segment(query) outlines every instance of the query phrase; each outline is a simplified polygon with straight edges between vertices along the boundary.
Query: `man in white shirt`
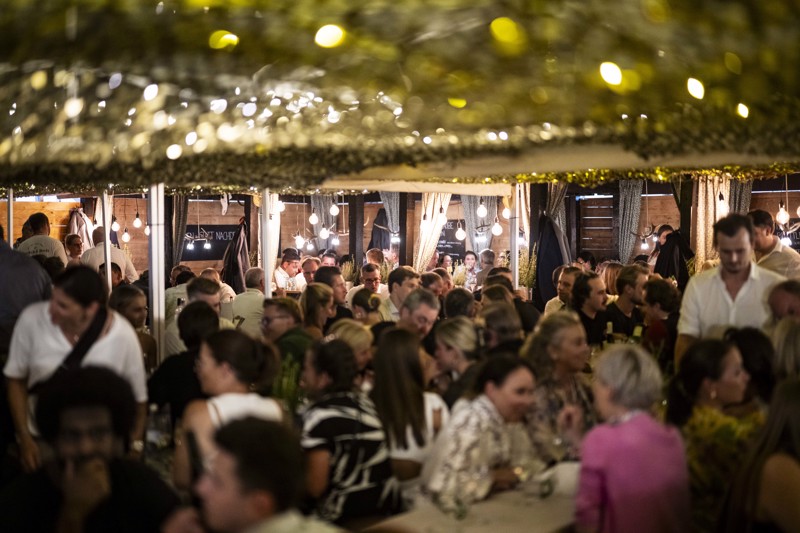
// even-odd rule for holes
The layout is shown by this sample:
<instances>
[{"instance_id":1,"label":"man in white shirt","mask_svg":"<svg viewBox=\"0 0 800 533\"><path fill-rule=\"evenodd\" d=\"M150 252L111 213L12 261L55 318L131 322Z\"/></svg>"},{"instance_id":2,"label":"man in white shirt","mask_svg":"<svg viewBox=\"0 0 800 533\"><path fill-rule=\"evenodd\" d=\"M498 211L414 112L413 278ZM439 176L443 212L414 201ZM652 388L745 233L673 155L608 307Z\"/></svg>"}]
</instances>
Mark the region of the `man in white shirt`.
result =
<instances>
[{"instance_id":1,"label":"man in white shirt","mask_svg":"<svg viewBox=\"0 0 800 533\"><path fill-rule=\"evenodd\" d=\"M51 228L48 217L43 213L34 213L27 221L34 235L25 240L16 250L29 256L40 255L47 257L57 257L62 260L65 267L68 262L65 249L63 245L60 241L49 236Z\"/></svg>"},{"instance_id":2,"label":"man in white shirt","mask_svg":"<svg viewBox=\"0 0 800 533\"><path fill-rule=\"evenodd\" d=\"M263 306L265 298L264 293L264 273L263 269L257 267L248 269L245 274L245 284L246 288L245 292L237 295L233 302L234 323L241 317L243 321L238 329L256 339L261 339L261 321L263 314Z\"/></svg>"},{"instance_id":3,"label":"man in white shirt","mask_svg":"<svg viewBox=\"0 0 800 533\"><path fill-rule=\"evenodd\" d=\"M198 277L189 282L186 287L187 295L187 303L198 301L203 301L209 304L218 315L221 310L221 289L218 283L210 279ZM165 333L165 348L164 352L168 357L188 350L180 337L177 321L173 320L166 328ZM235 329L234 324L230 320L220 317L220 329Z\"/></svg>"},{"instance_id":4,"label":"man in white shirt","mask_svg":"<svg viewBox=\"0 0 800 533\"><path fill-rule=\"evenodd\" d=\"M389 298L383 300L379 309L379 313L383 322L397 322L400 318L400 309L406 297L414 290L420 287L420 276L413 268L406 266L401 266L390 273L388 281L390 294Z\"/></svg>"},{"instance_id":5,"label":"man in white shirt","mask_svg":"<svg viewBox=\"0 0 800 533\"><path fill-rule=\"evenodd\" d=\"M557 311L568 308L572 297L572 288L579 273L584 271L580 268L571 266L567 266L562 269L557 282L557 295L546 303L544 311L545 316Z\"/></svg>"},{"instance_id":6,"label":"man in white shirt","mask_svg":"<svg viewBox=\"0 0 800 533\"><path fill-rule=\"evenodd\" d=\"M101 226L97 226L92 233L92 238L95 246L85 251L81 257L81 263L90 267L98 271L101 264L105 263L103 244L106 240L105 229ZM131 283L139 278L138 274L127 254L122 250L110 244L110 255L112 263L116 263L120 267L127 282Z\"/></svg>"},{"instance_id":7,"label":"man in white shirt","mask_svg":"<svg viewBox=\"0 0 800 533\"><path fill-rule=\"evenodd\" d=\"M755 253L756 264L791 279L800 279L800 254L789 246L783 245L778 237L774 235L775 225L771 214L763 210L753 210L748 213L748 217L752 220L754 227L754 239L753 246Z\"/></svg>"},{"instance_id":8,"label":"man in white shirt","mask_svg":"<svg viewBox=\"0 0 800 533\"><path fill-rule=\"evenodd\" d=\"M767 299L772 287L786 278L752 262L754 233L752 221L746 215L732 214L714 223L714 244L720 256L720 265L696 275L689 280L682 302L675 352L676 364L693 342L699 339L721 334L728 326L761 328L770 316Z\"/></svg>"},{"instance_id":9,"label":"man in white shirt","mask_svg":"<svg viewBox=\"0 0 800 533\"><path fill-rule=\"evenodd\" d=\"M380 269L376 264L368 263L362 266L360 276L360 280L362 284L354 287L349 290L346 296L346 306L351 309L352 300L355 294L360 290L365 288L385 299L389 297L388 285L381 283L381 273Z\"/></svg>"},{"instance_id":10,"label":"man in white shirt","mask_svg":"<svg viewBox=\"0 0 800 533\"><path fill-rule=\"evenodd\" d=\"M282 257L280 266L275 269L273 276L276 288L291 291L301 291L305 288L306 284L305 278L300 271L300 257L298 253L292 249L286 249Z\"/></svg>"},{"instance_id":11,"label":"man in white shirt","mask_svg":"<svg viewBox=\"0 0 800 533\"><path fill-rule=\"evenodd\" d=\"M220 285L221 289L221 302L224 303L232 302L236 296L236 293L231 286L223 282L219 273L215 268L206 268L201 272L200 276L214 281Z\"/></svg>"}]
</instances>

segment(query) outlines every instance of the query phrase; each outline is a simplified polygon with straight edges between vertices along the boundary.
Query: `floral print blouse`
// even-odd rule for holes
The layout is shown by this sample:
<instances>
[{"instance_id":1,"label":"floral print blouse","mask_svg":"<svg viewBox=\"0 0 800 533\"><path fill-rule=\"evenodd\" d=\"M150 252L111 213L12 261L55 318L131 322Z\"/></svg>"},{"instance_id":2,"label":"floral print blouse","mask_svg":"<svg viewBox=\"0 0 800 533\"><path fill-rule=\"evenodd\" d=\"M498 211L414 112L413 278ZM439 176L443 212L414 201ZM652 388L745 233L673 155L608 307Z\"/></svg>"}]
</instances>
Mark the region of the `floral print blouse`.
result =
<instances>
[{"instance_id":1,"label":"floral print blouse","mask_svg":"<svg viewBox=\"0 0 800 533\"><path fill-rule=\"evenodd\" d=\"M743 419L739 419L726 415L713 407L697 406L693 409L692 415L682 429L682 434L685 442L689 471L692 508L692 520L694 531L702 533L715 531L725 493L733 477L746 454L751 439L762 424L762 418L759 414Z\"/></svg>"},{"instance_id":2,"label":"floral print blouse","mask_svg":"<svg viewBox=\"0 0 800 533\"><path fill-rule=\"evenodd\" d=\"M597 418L594 408L594 401L588 377L583 374L574 374L564 385L551 378L545 379L538 383L534 391L534 402L527 414L527 427L530 439L538 456L547 463L562 461L575 461L580 459L578 449L562 439L557 427L557 419L559 414L566 405L575 405L582 410L584 421L584 432L590 430L597 422Z\"/></svg>"},{"instance_id":3,"label":"floral print blouse","mask_svg":"<svg viewBox=\"0 0 800 533\"><path fill-rule=\"evenodd\" d=\"M460 401L443 433L436 443L436 448L423 476L427 482L427 490L444 510L454 510L487 497L492 487L491 469L510 466L513 451L512 447L521 441L515 438L515 425L506 423L492 402L484 394L469 402Z\"/></svg>"}]
</instances>

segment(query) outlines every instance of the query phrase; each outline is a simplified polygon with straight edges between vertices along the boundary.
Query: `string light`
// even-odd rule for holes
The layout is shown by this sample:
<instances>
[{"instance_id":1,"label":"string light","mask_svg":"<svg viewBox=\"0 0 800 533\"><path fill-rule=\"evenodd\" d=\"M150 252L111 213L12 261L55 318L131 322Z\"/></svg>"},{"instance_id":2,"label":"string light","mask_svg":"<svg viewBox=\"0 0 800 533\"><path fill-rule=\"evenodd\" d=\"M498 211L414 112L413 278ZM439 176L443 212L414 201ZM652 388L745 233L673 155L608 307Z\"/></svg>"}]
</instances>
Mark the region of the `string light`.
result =
<instances>
[{"instance_id":1,"label":"string light","mask_svg":"<svg viewBox=\"0 0 800 533\"><path fill-rule=\"evenodd\" d=\"M305 240L302 235L298 234L294 237L295 243L297 249L301 249L305 243Z\"/></svg>"},{"instance_id":2,"label":"string light","mask_svg":"<svg viewBox=\"0 0 800 533\"><path fill-rule=\"evenodd\" d=\"M724 196L721 190L718 195L717 208L717 215L718 219L723 218L729 214L729 206L727 202L725 202Z\"/></svg>"},{"instance_id":3,"label":"string light","mask_svg":"<svg viewBox=\"0 0 800 533\"><path fill-rule=\"evenodd\" d=\"M330 235L330 231L326 228L324 227L320 230L319 235L320 239L327 240Z\"/></svg>"},{"instance_id":4,"label":"string light","mask_svg":"<svg viewBox=\"0 0 800 533\"><path fill-rule=\"evenodd\" d=\"M497 216L496 215L491 231L494 236L499 236L503 233L502 227L499 222L499 220Z\"/></svg>"},{"instance_id":5,"label":"string light","mask_svg":"<svg viewBox=\"0 0 800 533\"><path fill-rule=\"evenodd\" d=\"M340 213L340 209L336 203L333 203L330 208L329 212L331 216L336 216Z\"/></svg>"},{"instance_id":6,"label":"string light","mask_svg":"<svg viewBox=\"0 0 800 533\"><path fill-rule=\"evenodd\" d=\"M483 199L481 199L478 207L476 213L479 218L484 218L488 215L488 211L484 203Z\"/></svg>"},{"instance_id":7,"label":"string light","mask_svg":"<svg viewBox=\"0 0 800 533\"><path fill-rule=\"evenodd\" d=\"M316 213L314 208L312 208L312 212L308 220L310 224L315 225L319 223L319 218L317 214Z\"/></svg>"},{"instance_id":8,"label":"string light","mask_svg":"<svg viewBox=\"0 0 800 533\"><path fill-rule=\"evenodd\" d=\"M127 227L125 227L123 232L121 236L121 240L125 243L128 243L131 239L131 237L128 231Z\"/></svg>"},{"instance_id":9,"label":"string light","mask_svg":"<svg viewBox=\"0 0 800 533\"><path fill-rule=\"evenodd\" d=\"M331 240L331 245L334 246L339 246L340 244L340 240L338 236L339 235L334 235L332 239Z\"/></svg>"},{"instance_id":10,"label":"string light","mask_svg":"<svg viewBox=\"0 0 800 533\"><path fill-rule=\"evenodd\" d=\"M147 236L149 236L151 232L149 225L146 225L144 229L144 234Z\"/></svg>"},{"instance_id":11,"label":"string light","mask_svg":"<svg viewBox=\"0 0 800 533\"><path fill-rule=\"evenodd\" d=\"M502 215L506 220L510 219L511 215L511 211L509 207L504 207L504 209L502 211Z\"/></svg>"},{"instance_id":12,"label":"string light","mask_svg":"<svg viewBox=\"0 0 800 533\"><path fill-rule=\"evenodd\" d=\"M785 208L784 202L780 200L779 206L779 210L775 218L778 223L784 225L788 223L790 219L790 216L788 212Z\"/></svg>"},{"instance_id":13,"label":"string light","mask_svg":"<svg viewBox=\"0 0 800 533\"><path fill-rule=\"evenodd\" d=\"M115 232L118 232L121 228L121 227L116 218L113 214L112 219L111 230Z\"/></svg>"},{"instance_id":14,"label":"string light","mask_svg":"<svg viewBox=\"0 0 800 533\"><path fill-rule=\"evenodd\" d=\"M641 243L641 247L640 245L641 250L646 250L650 247L649 246L646 239L644 238L642 238Z\"/></svg>"},{"instance_id":15,"label":"string light","mask_svg":"<svg viewBox=\"0 0 800 533\"><path fill-rule=\"evenodd\" d=\"M459 221L457 225L457 229L455 235L456 239L457 239L461 241L465 240L467 235L465 231L462 227L460 221Z\"/></svg>"}]
</instances>

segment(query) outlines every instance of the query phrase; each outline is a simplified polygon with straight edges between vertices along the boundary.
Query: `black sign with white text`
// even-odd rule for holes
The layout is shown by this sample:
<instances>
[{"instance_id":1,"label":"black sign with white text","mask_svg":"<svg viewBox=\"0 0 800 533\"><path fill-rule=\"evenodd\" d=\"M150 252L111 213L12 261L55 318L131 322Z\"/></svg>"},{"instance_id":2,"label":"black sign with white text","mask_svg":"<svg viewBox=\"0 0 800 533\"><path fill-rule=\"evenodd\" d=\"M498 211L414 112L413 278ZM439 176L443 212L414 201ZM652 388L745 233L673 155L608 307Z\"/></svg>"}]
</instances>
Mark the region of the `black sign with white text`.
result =
<instances>
[{"instance_id":1,"label":"black sign with white text","mask_svg":"<svg viewBox=\"0 0 800 533\"><path fill-rule=\"evenodd\" d=\"M450 255L454 263L457 261L463 261L465 255L466 249L465 241L457 240L456 233L459 221L462 228L465 228L465 220L448 220L443 227L437 246L440 256L444 254Z\"/></svg>"},{"instance_id":2,"label":"black sign with white text","mask_svg":"<svg viewBox=\"0 0 800 533\"><path fill-rule=\"evenodd\" d=\"M187 247L191 240L185 240L182 242L183 250L181 261L198 261L219 260L223 259L225 251L230 242L235 238L237 231L239 225L200 225L199 230L197 225L187 225L186 235L195 239L193 248Z\"/></svg>"}]
</instances>

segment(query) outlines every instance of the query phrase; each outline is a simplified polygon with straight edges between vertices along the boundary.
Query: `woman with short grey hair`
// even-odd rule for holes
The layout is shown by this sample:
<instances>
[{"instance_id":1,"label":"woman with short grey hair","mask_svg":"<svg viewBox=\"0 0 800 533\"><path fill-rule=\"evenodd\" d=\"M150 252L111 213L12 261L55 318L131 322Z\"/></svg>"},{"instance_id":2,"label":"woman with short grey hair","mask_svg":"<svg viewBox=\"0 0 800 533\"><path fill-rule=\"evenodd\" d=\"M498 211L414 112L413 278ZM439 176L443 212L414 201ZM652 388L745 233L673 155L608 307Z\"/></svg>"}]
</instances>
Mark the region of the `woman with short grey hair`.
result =
<instances>
[{"instance_id":1,"label":"woman with short grey hair","mask_svg":"<svg viewBox=\"0 0 800 533\"><path fill-rule=\"evenodd\" d=\"M602 354L596 366L593 387L596 410L604 422L588 432L582 442L580 479L576 502L576 523L578 531L615 532L642 531L670 533L690 530L689 493L689 480L683 443L678 431L657 421L650 412L661 398L662 378L656 360L638 345L616 345Z\"/></svg>"}]
</instances>

